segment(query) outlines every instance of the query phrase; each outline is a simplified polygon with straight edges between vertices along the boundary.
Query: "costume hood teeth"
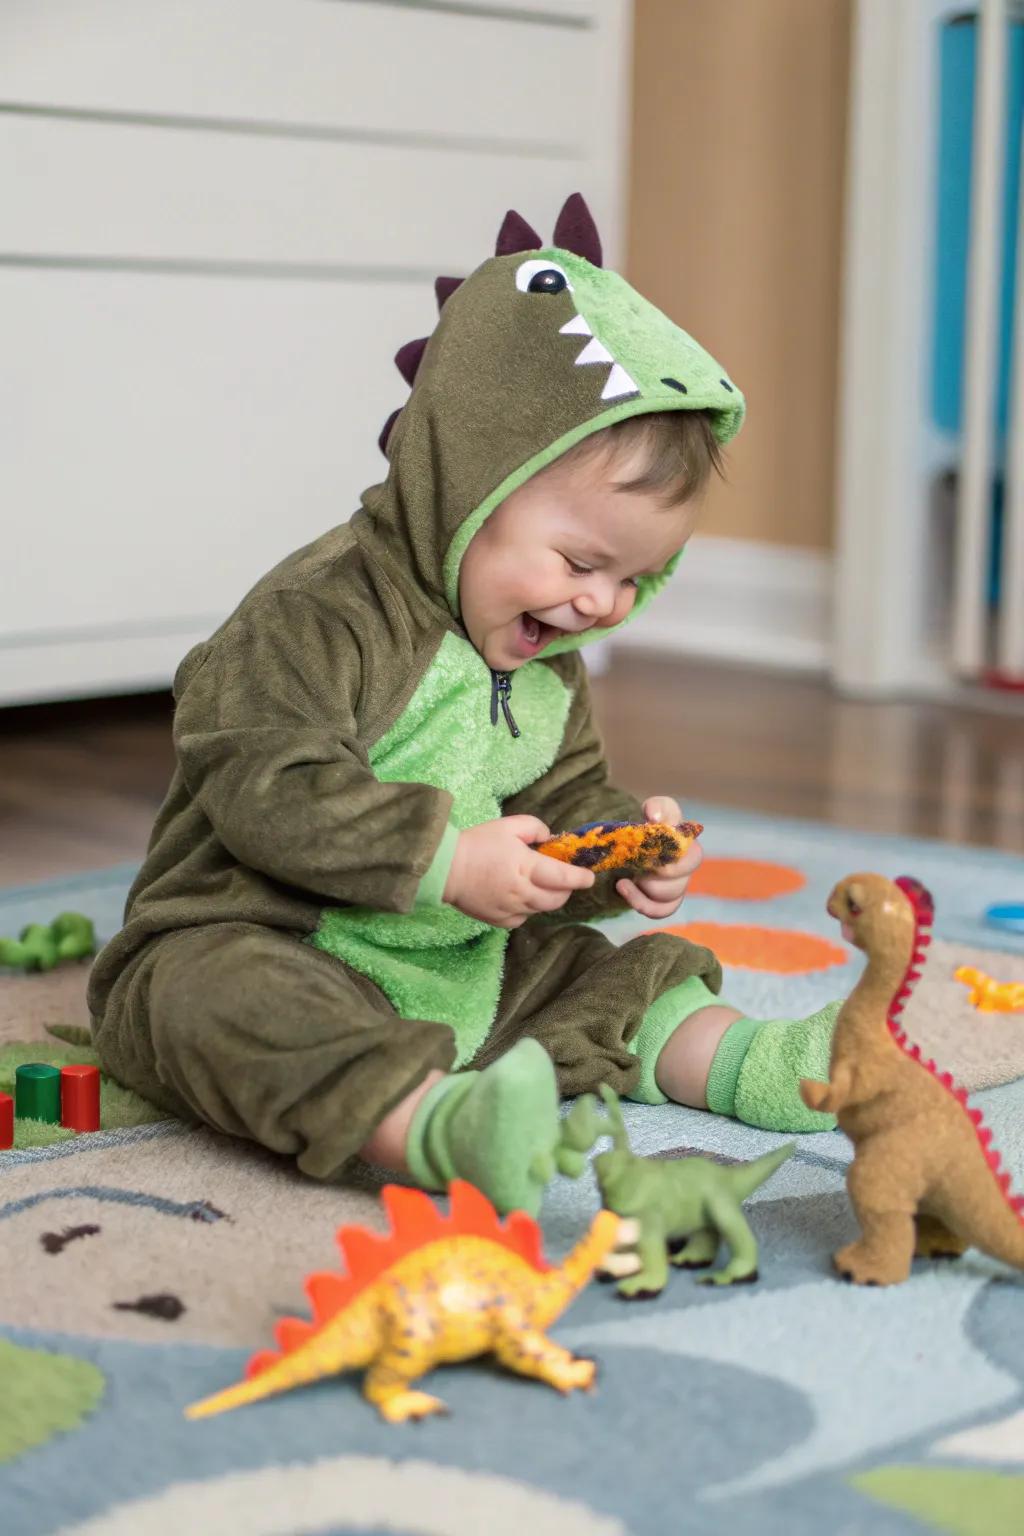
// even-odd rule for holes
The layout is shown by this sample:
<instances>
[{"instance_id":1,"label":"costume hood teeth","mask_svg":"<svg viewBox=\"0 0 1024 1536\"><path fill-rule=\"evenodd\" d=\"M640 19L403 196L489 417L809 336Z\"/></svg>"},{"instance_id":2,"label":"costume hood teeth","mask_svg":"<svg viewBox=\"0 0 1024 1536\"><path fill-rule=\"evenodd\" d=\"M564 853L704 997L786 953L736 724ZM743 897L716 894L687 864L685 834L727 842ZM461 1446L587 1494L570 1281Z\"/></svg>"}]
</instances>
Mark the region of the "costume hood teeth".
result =
<instances>
[{"instance_id":1,"label":"costume hood teeth","mask_svg":"<svg viewBox=\"0 0 1024 1536\"><path fill-rule=\"evenodd\" d=\"M592 336L575 360L576 366L598 363L614 363L615 359L601 341L596 336Z\"/></svg>"},{"instance_id":2,"label":"costume hood teeth","mask_svg":"<svg viewBox=\"0 0 1024 1536\"><path fill-rule=\"evenodd\" d=\"M619 363L614 362L601 396L602 400L609 401L640 393L639 387Z\"/></svg>"},{"instance_id":3,"label":"costume hood teeth","mask_svg":"<svg viewBox=\"0 0 1024 1536\"><path fill-rule=\"evenodd\" d=\"M639 393L639 388L624 368L617 361L605 345L593 332L588 322L581 313L577 313L569 322L560 327L559 334L564 335L586 336L590 339L575 359L575 365L612 364L611 369L601 395L601 400L615 400Z\"/></svg>"}]
</instances>

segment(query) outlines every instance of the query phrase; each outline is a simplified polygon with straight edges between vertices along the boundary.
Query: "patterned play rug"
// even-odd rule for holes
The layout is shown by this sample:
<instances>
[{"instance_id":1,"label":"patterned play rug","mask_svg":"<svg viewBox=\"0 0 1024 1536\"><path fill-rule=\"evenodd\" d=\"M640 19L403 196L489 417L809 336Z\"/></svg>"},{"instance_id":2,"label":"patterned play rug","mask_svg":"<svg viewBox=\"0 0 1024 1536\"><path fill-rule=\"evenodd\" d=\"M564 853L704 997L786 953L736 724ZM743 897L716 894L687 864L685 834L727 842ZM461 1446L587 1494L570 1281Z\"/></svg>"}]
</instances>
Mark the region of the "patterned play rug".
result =
<instances>
[{"instance_id":1,"label":"patterned play rug","mask_svg":"<svg viewBox=\"0 0 1024 1536\"><path fill-rule=\"evenodd\" d=\"M453 1415L404 1428L383 1425L348 1376L208 1421L186 1422L183 1406L237 1379L251 1350L269 1344L277 1317L304 1311L303 1275L339 1263L332 1233L345 1220L380 1225L373 1180L328 1190L301 1179L286 1162L209 1132L158 1121L0 1155L0 1531L3 1536L170 1536L184 1530L243 1536L392 1532L407 1536L669 1536L739 1536L946 1532L972 1536L1018 1536L1024 1529L1024 1280L974 1253L950 1264L918 1264L908 1284L888 1290L850 1288L832 1277L830 1252L855 1232L842 1179L850 1148L839 1132L798 1138L798 1152L747 1204L762 1251L757 1285L721 1291L676 1272L660 1300L623 1306L607 1287L591 1286L552 1331L557 1339L600 1361L598 1390L568 1399L483 1365L449 1368L431 1380ZM855 868L917 875L937 898L935 961L907 1028L977 1094L1018 1189L1024 1179L1024 1014L980 1012L953 973L966 965L1004 983L1024 979L1024 941L984 929L983 908L1024 895L1024 861L993 852L889 839L687 805L706 825L707 864L679 919L728 961L726 995L763 1018L808 1011L849 990L862 965L823 910L830 884ZM45 1026L84 1024L84 968L41 976L0 975L0 1074L27 1040L44 1056L54 1043ZM726 1160L748 1159L787 1139L675 1106L625 1108L635 1150L669 1158L700 1150ZM73 907L90 914L104 937L115 929L132 870L124 869L0 894L0 935ZM557 1258L582 1231L596 1205L593 1181L554 1183L542 1215L547 1252ZM650 925L633 916L608 926L621 939Z\"/></svg>"}]
</instances>

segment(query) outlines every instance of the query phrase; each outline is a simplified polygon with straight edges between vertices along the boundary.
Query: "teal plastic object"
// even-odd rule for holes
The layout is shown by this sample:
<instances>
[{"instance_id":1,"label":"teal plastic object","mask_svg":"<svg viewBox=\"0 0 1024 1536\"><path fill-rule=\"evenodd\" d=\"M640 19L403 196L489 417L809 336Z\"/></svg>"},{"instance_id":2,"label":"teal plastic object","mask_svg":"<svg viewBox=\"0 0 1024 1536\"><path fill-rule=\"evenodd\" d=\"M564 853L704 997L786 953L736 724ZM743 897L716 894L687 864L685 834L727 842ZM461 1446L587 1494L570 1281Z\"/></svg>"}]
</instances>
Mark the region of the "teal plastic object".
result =
<instances>
[{"instance_id":1,"label":"teal plastic object","mask_svg":"<svg viewBox=\"0 0 1024 1536\"><path fill-rule=\"evenodd\" d=\"M935 213L932 280L931 413L934 424L953 444L962 429L968 266L978 19L965 8L937 28L938 89L934 195ZM1005 442L1008 421L1016 274L1021 129L1024 118L1024 26L1016 18L1005 26L1005 90L1002 127L1004 151L1001 185L1001 248L999 255L993 419L992 428L1000 444ZM987 583L989 603L994 606L999 601L1004 518L1005 482L998 467L992 477L990 514L992 523Z\"/></svg>"},{"instance_id":2,"label":"teal plastic object","mask_svg":"<svg viewBox=\"0 0 1024 1536\"><path fill-rule=\"evenodd\" d=\"M1006 903L993 905L986 909L985 920L992 926L1014 933L1024 933L1024 901L1017 903Z\"/></svg>"},{"instance_id":3,"label":"teal plastic object","mask_svg":"<svg viewBox=\"0 0 1024 1536\"><path fill-rule=\"evenodd\" d=\"M964 354L972 165L972 148L978 27L977 18L965 9L937 29L938 88L934 183L935 215L932 280L932 419L941 432L955 437L962 429ZM1006 25L1006 66L1003 117L1002 225L996 324L998 353L993 423L1001 440L1007 428L1016 268L1017 211L1020 181L1019 147L1024 109L1024 25L1016 18Z\"/></svg>"}]
</instances>

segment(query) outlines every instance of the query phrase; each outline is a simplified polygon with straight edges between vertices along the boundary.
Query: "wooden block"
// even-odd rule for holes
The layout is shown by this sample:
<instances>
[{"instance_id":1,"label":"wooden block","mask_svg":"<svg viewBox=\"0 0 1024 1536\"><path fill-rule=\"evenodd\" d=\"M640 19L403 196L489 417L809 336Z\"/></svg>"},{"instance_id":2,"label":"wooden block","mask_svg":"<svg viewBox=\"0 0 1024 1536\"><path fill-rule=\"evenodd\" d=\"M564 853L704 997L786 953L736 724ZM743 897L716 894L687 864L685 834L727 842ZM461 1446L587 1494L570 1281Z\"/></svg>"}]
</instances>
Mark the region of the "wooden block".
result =
<instances>
[{"instance_id":1,"label":"wooden block","mask_svg":"<svg viewBox=\"0 0 1024 1536\"><path fill-rule=\"evenodd\" d=\"M95 1065L74 1064L62 1067L60 1076L61 1125L79 1132L93 1132L100 1130L100 1071Z\"/></svg>"},{"instance_id":2,"label":"wooden block","mask_svg":"<svg viewBox=\"0 0 1024 1536\"><path fill-rule=\"evenodd\" d=\"M55 1066L39 1063L30 1063L19 1066L16 1070L15 1101L17 1117L56 1124L60 1124L60 1072Z\"/></svg>"}]
</instances>

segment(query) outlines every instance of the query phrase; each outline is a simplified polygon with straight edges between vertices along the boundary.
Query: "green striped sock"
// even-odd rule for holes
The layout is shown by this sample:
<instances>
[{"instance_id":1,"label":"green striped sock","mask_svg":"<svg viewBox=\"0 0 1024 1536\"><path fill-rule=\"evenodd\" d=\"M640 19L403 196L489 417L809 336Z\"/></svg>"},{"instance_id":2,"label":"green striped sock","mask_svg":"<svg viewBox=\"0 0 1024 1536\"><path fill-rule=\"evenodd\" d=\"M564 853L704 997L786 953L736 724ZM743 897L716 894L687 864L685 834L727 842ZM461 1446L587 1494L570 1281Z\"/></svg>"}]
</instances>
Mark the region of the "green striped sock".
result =
<instances>
[{"instance_id":1,"label":"green striped sock","mask_svg":"<svg viewBox=\"0 0 1024 1536\"><path fill-rule=\"evenodd\" d=\"M486 1069L449 1075L436 1082L416 1108L406 1145L406 1159L413 1178L423 1189L444 1190L454 1178L466 1179L483 1192L502 1213L521 1208L536 1217L546 1186L556 1171L555 1154L560 1145L559 1099L553 1062L538 1041L526 1037Z\"/></svg>"},{"instance_id":2,"label":"green striped sock","mask_svg":"<svg viewBox=\"0 0 1024 1536\"><path fill-rule=\"evenodd\" d=\"M708 1108L716 1113L732 1116L754 1126L775 1131L801 1133L832 1129L837 1124L834 1116L808 1110L799 1095L800 1079L828 1080L832 1035L841 1002L834 1001L806 1019L761 1021L744 1018L735 1021L724 1034L711 1066L706 1091Z\"/></svg>"}]
</instances>

